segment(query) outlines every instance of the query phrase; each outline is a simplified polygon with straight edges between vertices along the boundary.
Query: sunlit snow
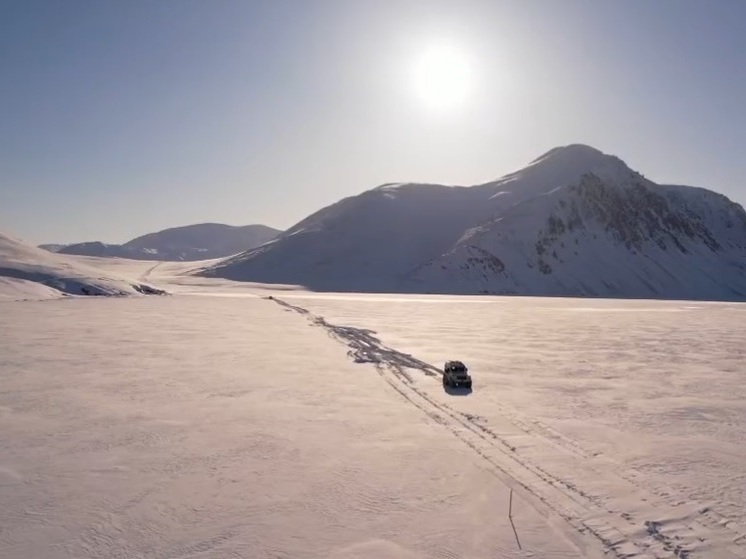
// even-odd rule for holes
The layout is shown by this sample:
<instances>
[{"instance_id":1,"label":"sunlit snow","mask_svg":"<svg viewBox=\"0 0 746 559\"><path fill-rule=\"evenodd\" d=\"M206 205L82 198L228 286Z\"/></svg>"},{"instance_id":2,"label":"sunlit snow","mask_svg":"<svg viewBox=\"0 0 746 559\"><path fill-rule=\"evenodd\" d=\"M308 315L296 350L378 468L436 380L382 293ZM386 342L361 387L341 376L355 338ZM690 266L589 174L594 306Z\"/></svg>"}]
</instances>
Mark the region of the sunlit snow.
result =
<instances>
[{"instance_id":1,"label":"sunlit snow","mask_svg":"<svg viewBox=\"0 0 746 559\"><path fill-rule=\"evenodd\" d=\"M651 557L726 558L746 556L746 453L741 444L746 427L743 331L746 324L745 304L417 295L314 294L302 290L185 276L186 264L78 258L80 266L106 266L108 275L141 278L174 294L168 297L92 298L0 303L0 548L2 557L317 558ZM438 371L447 359L463 359L475 380L472 392L444 390ZM12 294L23 287L11 280L0 285L8 300ZM507 515L512 490L512 519Z\"/></svg>"}]
</instances>

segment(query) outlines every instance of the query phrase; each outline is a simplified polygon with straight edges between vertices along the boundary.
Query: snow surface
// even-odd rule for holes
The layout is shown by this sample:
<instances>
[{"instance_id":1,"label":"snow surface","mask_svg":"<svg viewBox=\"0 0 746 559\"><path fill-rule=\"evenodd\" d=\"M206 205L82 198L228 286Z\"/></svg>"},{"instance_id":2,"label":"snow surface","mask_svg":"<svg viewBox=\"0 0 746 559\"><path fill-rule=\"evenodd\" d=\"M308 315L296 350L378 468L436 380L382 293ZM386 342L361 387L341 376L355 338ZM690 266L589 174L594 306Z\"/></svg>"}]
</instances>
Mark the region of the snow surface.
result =
<instances>
[{"instance_id":1,"label":"snow surface","mask_svg":"<svg viewBox=\"0 0 746 559\"><path fill-rule=\"evenodd\" d=\"M52 253L24 242L19 239L0 233L0 299L46 299L67 296L117 296L151 294L163 294L164 291L143 281L105 272L101 269L74 258Z\"/></svg>"},{"instance_id":2,"label":"snow surface","mask_svg":"<svg viewBox=\"0 0 746 559\"><path fill-rule=\"evenodd\" d=\"M154 557L432 558L535 557L746 558L746 453L741 443L746 426L743 332L746 321L745 304L414 295L319 294L184 276L185 264L114 263L116 273L144 274L176 295L164 298L87 298L41 302L0 302L0 495L0 546L3 558ZM474 377L474 391L443 390L438 368L452 358L464 360ZM512 518L507 517L512 489Z\"/></svg>"}]
</instances>

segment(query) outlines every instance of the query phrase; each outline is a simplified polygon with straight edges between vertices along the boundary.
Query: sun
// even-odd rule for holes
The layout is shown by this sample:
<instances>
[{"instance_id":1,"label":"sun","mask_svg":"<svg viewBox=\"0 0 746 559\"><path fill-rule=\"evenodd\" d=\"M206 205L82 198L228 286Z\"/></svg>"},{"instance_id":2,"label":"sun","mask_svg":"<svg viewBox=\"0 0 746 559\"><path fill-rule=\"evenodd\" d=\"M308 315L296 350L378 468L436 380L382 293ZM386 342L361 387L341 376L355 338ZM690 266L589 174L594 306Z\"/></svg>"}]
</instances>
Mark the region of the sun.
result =
<instances>
[{"instance_id":1,"label":"sun","mask_svg":"<svg viewBox=\"0 0 746 559\"><path fill-rule=\"evenodd\" d=\"M464 105L472 90L472 67L470 59L466 52L451 44L438 44L426 49L415 61L413 72L413 81L416 95L427 108L440 111L456 109Z\"/></svg>"}]
</instances>

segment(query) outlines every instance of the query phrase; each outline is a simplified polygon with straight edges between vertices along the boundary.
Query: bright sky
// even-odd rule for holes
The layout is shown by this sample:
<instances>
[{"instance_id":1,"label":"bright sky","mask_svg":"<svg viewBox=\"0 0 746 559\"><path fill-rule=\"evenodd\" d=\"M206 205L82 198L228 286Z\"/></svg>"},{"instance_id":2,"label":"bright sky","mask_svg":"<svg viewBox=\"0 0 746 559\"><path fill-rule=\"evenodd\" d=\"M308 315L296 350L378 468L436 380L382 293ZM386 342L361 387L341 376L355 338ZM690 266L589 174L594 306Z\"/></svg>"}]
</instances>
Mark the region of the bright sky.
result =
<instances>
[{"instance_id":1,"label":"bright sky","mask_svg":"<svg viewBox=\"0 0 746 559\"><path fill-rule=\"evenodd\" d=\"M261 223L285 229L317 209L385 182L411 181L469 185L487 181L516 170L554 146L581 142L616 155L654 181L705 186L746 204L746 3L742 0L509 1L369 0L163 0L67 1L0 0L0 229L36 242L124 241L143 233L196 222Z\"/></svg>"}]
</instances>

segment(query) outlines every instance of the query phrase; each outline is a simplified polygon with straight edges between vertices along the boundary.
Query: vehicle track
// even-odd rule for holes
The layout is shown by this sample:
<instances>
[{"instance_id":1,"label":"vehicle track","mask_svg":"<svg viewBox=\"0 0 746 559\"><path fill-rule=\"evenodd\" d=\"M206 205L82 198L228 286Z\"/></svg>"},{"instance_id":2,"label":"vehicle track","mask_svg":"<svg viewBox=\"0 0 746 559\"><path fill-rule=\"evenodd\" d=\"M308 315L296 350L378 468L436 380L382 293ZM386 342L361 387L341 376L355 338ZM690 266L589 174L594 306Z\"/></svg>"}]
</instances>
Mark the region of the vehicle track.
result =
<instances>
[{"instance_id":1,"label":"vehicle track","mask_svg":"<svg viewBox=\"0 0 746 559\"><path fill-rule=\"evenodd\" d=\"M541 512L558 516L574 529L573 542L581 549L587 546L585 538L591 536L601 543L605 551L617 557L672 558L688 559L709 552L708 557L746 559L746 538L741 531L729 527L726 519L710 508L701 507L696 516L676 509L679 504L660 499L668 494L665 488L655 491L642 486L631 473L637 473L597 453L589 452L576 442L539 420L523 420L502 407L497 408L501 419L512 432L507 435L485 425L482 418L461 412L433 397L415 383L408 369L417 370L431 377L440 377L440 370L428 363L384 345L373 330L332 324L304 308L273 297L268 297L287 310L306 316L310 323L326 330L331 337L347 345L349 355L355 362L372 364L380 376L391 388L435 422L447 429L487 463L489 471L532 503ZM532 458L521 453L509 439L522 433L563 454L563 459L572 461L574 471L583 474L575 477L584 480L603 480L625 489L623 499L598 492L555 474ZM705 536L716 536L719 547L704 552ZM629 502L635 502L634 510L629 510Z\"/></svg>"},{"instance_id":2,"label":"vehicle track","mask_svg":"<svg viewBox=\"0 0 746 559\"><path fill-rule=\"evenodd\" d=\"M150 276L157 268L163 264L163 262L157 262L157 263L149 268L144 272L140 278L141 281L146 281Z\"/></svg>"},{"instance_id":3,"label":"vehicle track","mask_svg":"<svg viewBox=\"0 0 746 559\"><path fill-rule=\"evenodd\" d=\"M680 506L683 501L672 498L677 494L675 490L665 485L648 486L641 483L637 478L644 478L643 473L633 467L624 466L610 457L604 455L600 452L587 450L581 445L540 420L533 418L527 421L518 417L498 404L496 408L499 413L505 417L515 426L528 435L540 435L560 450L571 453L584 460L592 461L596 464L613 473L638 489L651 492L672 507ZM729 532L736 550L742 548L734 553L739 557L746 557L746 528L738 524L734 519L710 506L699 507L699 516L696 521L699 524L724 533Z\"/></svg>"}]
</instances>

